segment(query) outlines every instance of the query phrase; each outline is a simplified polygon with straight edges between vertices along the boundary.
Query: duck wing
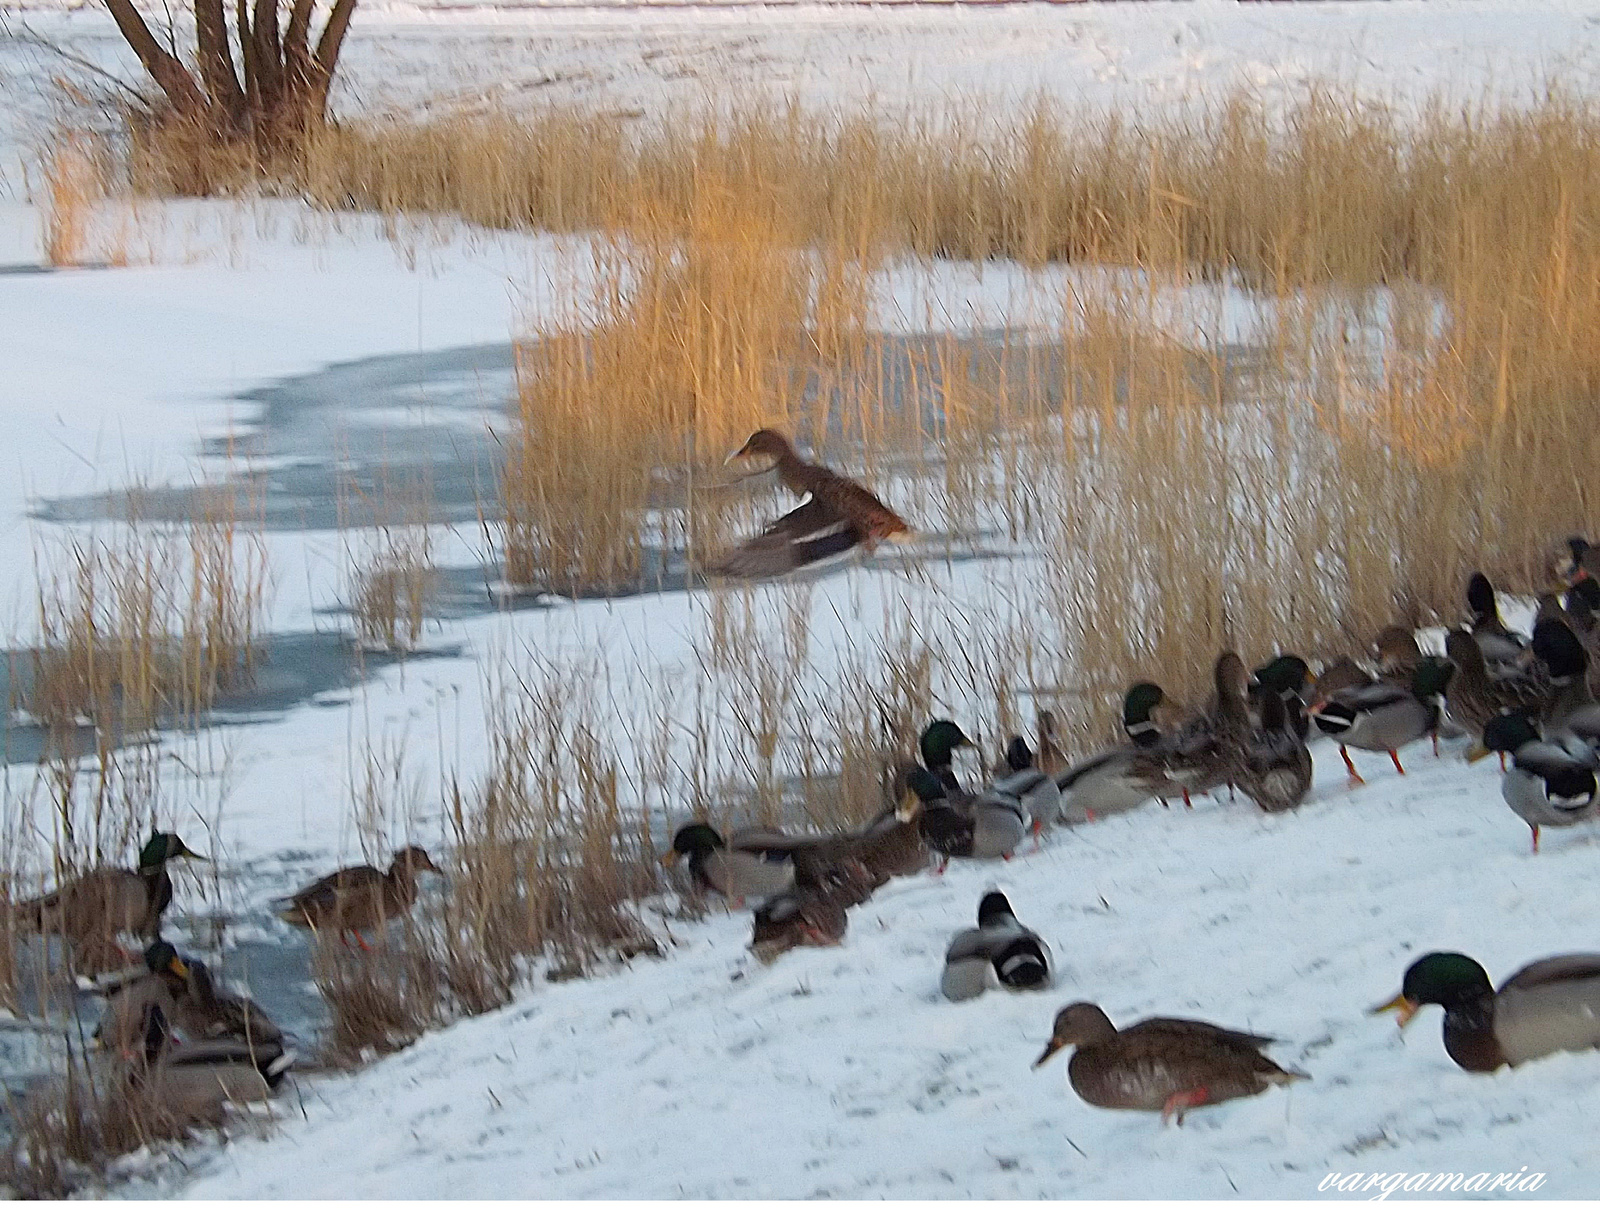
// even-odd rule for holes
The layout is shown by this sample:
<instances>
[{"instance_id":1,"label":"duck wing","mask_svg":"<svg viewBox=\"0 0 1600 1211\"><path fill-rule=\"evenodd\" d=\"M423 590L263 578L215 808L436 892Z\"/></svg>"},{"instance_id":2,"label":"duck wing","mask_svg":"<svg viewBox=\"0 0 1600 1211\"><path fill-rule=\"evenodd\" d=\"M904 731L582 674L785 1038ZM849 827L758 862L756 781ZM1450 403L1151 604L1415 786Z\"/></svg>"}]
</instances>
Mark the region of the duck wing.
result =
<instances>
[{"instance_id":1,"label":"duck wing","mask_svg":"<svg viewBox=\"0 0 1600 1211\"><path fill-rule=\"evenodd\" d=\"M730 577L759 578L789 573L847 552L864 541L865 532L824 499L814 496L768 525L763 531L725 554L706 569L710 574Z\"/></svg>"},{"instance_id":2,"label":"duck wing","mask_svg":"<svg viewBox=\"0 0 1600 1211\"><path fill-rule=\"evenodd\" d=\"M866 541L875 542L911 532L909 525L874 494L858 482L817 464L807 463L795 470L795 486L800 486L810 493L812 498L839 519L859 530Z\"/></svg>"},{"instance_id":3,"label":"duck wing","mask_svg":"<svg viewBox=\"0 0 1600 1211\"><path fill-rule=\"evenodd\" d=\"M1600 980L1600 953L1577 953L1550 957L1528 964L1507 978L1497 990L1497 995L1512 991L1526 991L1574 982Z\"/></svg>"},{"instance_id":4,"label":"duck wing","mask_svg":"<svg viewBox=\"0 0 1600 1211\"><path fill-rule=\"evenodd\" d=\"M1556 956L1527 965L1507 979L1495 996L1493 1033L1507 1062L1514 1065L1558 1051L1600 1047L1600 953Z\"/></svg>"},{"instance_id":5,"label":"duck wing","mask_svg":"<svg viewBox=\"0 0 1600 1211\"><path fill-rule=\"evenodd\" d=\"M364 892L381 890L386 880L384 873L368 865L359 865L334 872L316 881L278 902L284 910L330 910L336 907L343 898Z\"/></svg>"},{"instance_id":6,"label":"duck wing","mask_svg":"<svg viewBox=\"0 0 1600 1211\"><path fill-rule=\"evenodd\" d=\"M1156 1017L1144 1020L1118 1032L1119 1038L1134 1036L1181 1038L1199 1045L1254 1051L1281 1041L1271 1036L1264 1036L1223 1027L1205 1021L1179 1018Z\"/></svg>"}]
</instances>

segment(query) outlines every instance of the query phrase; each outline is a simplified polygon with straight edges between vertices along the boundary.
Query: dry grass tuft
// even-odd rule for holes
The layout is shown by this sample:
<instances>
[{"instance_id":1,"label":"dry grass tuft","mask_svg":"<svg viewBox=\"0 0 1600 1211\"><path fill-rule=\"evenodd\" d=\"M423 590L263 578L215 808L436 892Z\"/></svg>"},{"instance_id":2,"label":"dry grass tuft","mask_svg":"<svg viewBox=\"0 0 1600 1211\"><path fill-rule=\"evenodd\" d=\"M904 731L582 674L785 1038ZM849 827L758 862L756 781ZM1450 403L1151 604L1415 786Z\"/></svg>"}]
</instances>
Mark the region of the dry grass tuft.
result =
<instances>
[{"instance_id":1,"label":"dry grass tuft","mask_svg":"<svg viewBox=\"0 0 1600 1211\"><path fill-rule=\"evenodd\" d=\"M52 135L46 148L43 162L45 246L46 263L54 267L69 267L83 264L87 260L94 219L94 207L107 193L109 153L103 142L87 132L57 129Z\"/></svg>"}]
</instances>

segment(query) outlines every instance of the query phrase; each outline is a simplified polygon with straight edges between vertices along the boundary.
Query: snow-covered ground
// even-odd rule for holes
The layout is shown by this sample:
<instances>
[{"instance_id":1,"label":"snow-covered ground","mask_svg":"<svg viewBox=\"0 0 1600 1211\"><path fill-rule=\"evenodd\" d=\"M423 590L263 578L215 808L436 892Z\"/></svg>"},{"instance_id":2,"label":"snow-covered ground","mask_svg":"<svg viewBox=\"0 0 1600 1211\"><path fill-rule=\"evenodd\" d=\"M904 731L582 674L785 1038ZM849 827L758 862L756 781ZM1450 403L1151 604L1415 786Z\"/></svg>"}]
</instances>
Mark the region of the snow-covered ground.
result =
<instances>
[{"instance_id":1,"label":"snow-covered ground","mask_svg":"<svg viewBox=\"0 0 1600 1211\"><path fill-rule=\"evenodd\" d=\"M855 913L843 948L794 954L765 969L746 956L747 913L659 926L676 941L666 957L578 983L537 985L504 1011L455 1026L354 1077L303 1082L306 1117L288 1113L274 1137L201 1154L183 1192L203 1197L1311 1196L1329 1171L1546 1171L1542 1196L1591 1194L1600 1148L1579 1125L1600 1108L1595 1056L1562 1056L1488 1078L1459 1072L1439 1047L1436 1011L1405 1038L1363 1010L1393 994L1408 959L1436 946L1475 954L1496 978L1542 954L1591 949L1593 831L1553 836L1535 859L1490 770L1410 751L1406 780L1369 760L1370 787L1349 793L1335 754L1320 748L1315 796L1289 818L1264 818L1245 802L1156 807L1054 837L1013 862L897 881ZM1067 103L1129 108L1214 97L1243 84L1285 97L1313 78L1403 99L1525 92L1553 78L1586 93L1600 86L1600 0L1246 4L1201 1L984 10L608 12L362 6L348 51L344 111L427 104L578 102L644 114L742 92L891 107L975 96L1009 106L1043 89ZM152 205L108 215L127 267L0 276L0 403L8 462L0 484L0 617L19 640L33 629L33 545L61 528L27 520L36 505L145 480L182 484L219 465L198 455L204 440L267 426L247 392L336 364L500 345L545 313L564 247L550 238L417 225L395 234L363 216L332 219L284 203ZM697 666L712 614L706 595L677 592L434 623L425 641L437 653L225 735L228 759L194 803L171 801L169 823L202 830L232 883L222 906L252 921L300 876L357 857L353 754L368 742L399 751L418 800L395 832L439 844L437 786L449 769L473 778L486 762L486 667L524 657L598 659L612 691L669 683ZM1279 1036L1278 1059L1311 1072L1313 1083L1193 1114L1182 1130L1085 1106L1063 1086L1064 1062L1032 1072L1055 1008L1077 998L1099 1001L1119 1024L1155 1013L1198 1016ZM996 617L1037 606L1038 558L843 569L805 589L766 587L752 597L759 618L806 610L815 675L823 681L897 619ZM27 4L0 12L0 267L37 260L40 222L17 166L51 114L48 78L72 70L23 29L106 67L128 63L104 12ZM1052 994L943 1005L936 993L942 947L993 881L1052 943L1062 970ZM932 316L1020 326L1053 288L1009 266L909 266L879 280L883 326L915 332ZM336 628L349 551L331 529L271 531L272 631ZM498 417L505 381L455 383L449 414L421 388L397 423L481 428ZM440 562L469 569L487 554L472 525L441 534ZM992 715L970 686L948 676L936 687L941 706L963 720ZM616 733L624 766L635 738Z\"/></svg>"}]
</instances>

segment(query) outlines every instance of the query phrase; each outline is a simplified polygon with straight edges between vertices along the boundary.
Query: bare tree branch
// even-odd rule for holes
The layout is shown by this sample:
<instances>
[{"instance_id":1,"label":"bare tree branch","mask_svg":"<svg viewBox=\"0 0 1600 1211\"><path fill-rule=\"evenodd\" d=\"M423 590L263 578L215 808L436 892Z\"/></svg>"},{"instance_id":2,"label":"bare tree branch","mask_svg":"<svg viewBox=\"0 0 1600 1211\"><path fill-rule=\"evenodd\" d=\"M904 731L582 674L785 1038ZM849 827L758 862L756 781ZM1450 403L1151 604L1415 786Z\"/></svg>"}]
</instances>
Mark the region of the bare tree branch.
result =
<instances>
[{"instance_id":1,"label":"bare tree branch","mask_svg":"<svg viewBox=\"0 0 1600 1211\"><path fill-rule=\"evenodd\" d=\"M325 110L328 93L341 49L358 0L337 0L318 42L315 59L318 70L316 111L320 116Z\"/></svg>"},{"instance_id":2,"label":"bare tree branch","mask_svg":"<svg viewBox=\"0 0 1600 1211\"><path fill-rule=\"evenodd\" d=\"M159 44L130 0L103 0L124 38L176 110L188 116L197 116L205 111L205 100L191 75L181 62Z\"/></svg>"}]
</instances>

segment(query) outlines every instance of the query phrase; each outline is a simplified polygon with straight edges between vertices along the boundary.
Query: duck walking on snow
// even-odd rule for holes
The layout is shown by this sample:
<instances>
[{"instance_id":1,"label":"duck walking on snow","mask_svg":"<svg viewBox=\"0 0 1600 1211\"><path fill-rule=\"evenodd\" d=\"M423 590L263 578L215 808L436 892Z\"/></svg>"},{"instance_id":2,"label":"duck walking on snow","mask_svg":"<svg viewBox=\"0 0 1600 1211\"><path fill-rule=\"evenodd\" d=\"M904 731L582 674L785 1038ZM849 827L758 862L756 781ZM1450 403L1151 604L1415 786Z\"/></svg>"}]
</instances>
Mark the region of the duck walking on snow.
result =
<instances>
[{"instance_id":1,"label":"duck walking on snow","mask_svg":"<svg viewBox=\"0 0 1600 1211\"><path fill-rule=\"evenodd\" d=\"M1532 851L1538 854L1541 827L1567 827L1595 818L1600 812L1600 757L1588 742L1570 733L1560 733L1545 741L1525 712L1498 716L1484 727L1482 749L1511 755L1511 761L1502 778L1502 793L1508 805L1532 830Z\"/></svg>"},{"instance_id":2,"label":"duck walking on snow","mask_svg":"<svg viewBox=\"0 0 1600 1211\"><path fill-rule=\"evenodd\" d=\"M1051 981L1051 953L1043 939L1018 921L1005 894L991 890L978 904L978 928L960 931L948 946L941 981L942 994L951 1001L963 1001L980 995L988 988L995 985L1015 991L1037 991L1049 988Z\"/></svg>"},{"instance_id":3,"label":"duck walking on snow","mask_svg":"<svg viewBox=\"0 0 1600 1211\"><path fill-rule=\"evenodd\" d=\"M1600 1047L1600 954L1584 953L1556 956L1534 962L1516 972L1495 991L1483 966L1462 953L1434 952L1417 959L1405 972L1401 994L1370 1012L1377 1014L1393 1011L1402 1031L1425 1004L1439 1004L1444 1008L1443 1041L1447 1053L1462 1069L1474 1072L1492 1072L1505 1065L1514 1066L1561 1051L1582 1051Z\"/></svg>"},{"instance_id":4,"label":"duck walking on snow","mask_svg":"<svg viewBox=\"0 0 1600 1211\"><path fill-rule=\"evenodd\" d=\"M1397 749L1427 735L1437 737L1443 698L1455 668L1448 660L1430 656L1422 659L1411 673L1409 686L1384 681L1342 690L1328 697L1313 709L1313 719L1321 731L1337 740L1353 786L1364 782L1347 752L1350 747L1388 753L1398 772L1404 775Z\"/></svg>"},{"instance_id":5,"label":"duck walking on snow","mask_svg":"<svg viewBox=\"0 0 1600 1211\"><path fill-rule=\"evenodd\" d=\"M1306 1073L1280 1067L1260 1052L1274 1039L1194 1020L1170 1018L1150 1018L1119 1031L1099 1006L1081 1002L1063 1008L1055 1018L1051 1039L1033 1066L1038 1068L1064 1047L1076 1047L1068 1065L1068 1079L1075 1092L1087 1103L1101 1108L1159 1111L1164 1122L1175 1115L1180 1126L1187 1110L1260 1093L1273 1086L1310 1078Z\"/></svg>"}]
</instances>

